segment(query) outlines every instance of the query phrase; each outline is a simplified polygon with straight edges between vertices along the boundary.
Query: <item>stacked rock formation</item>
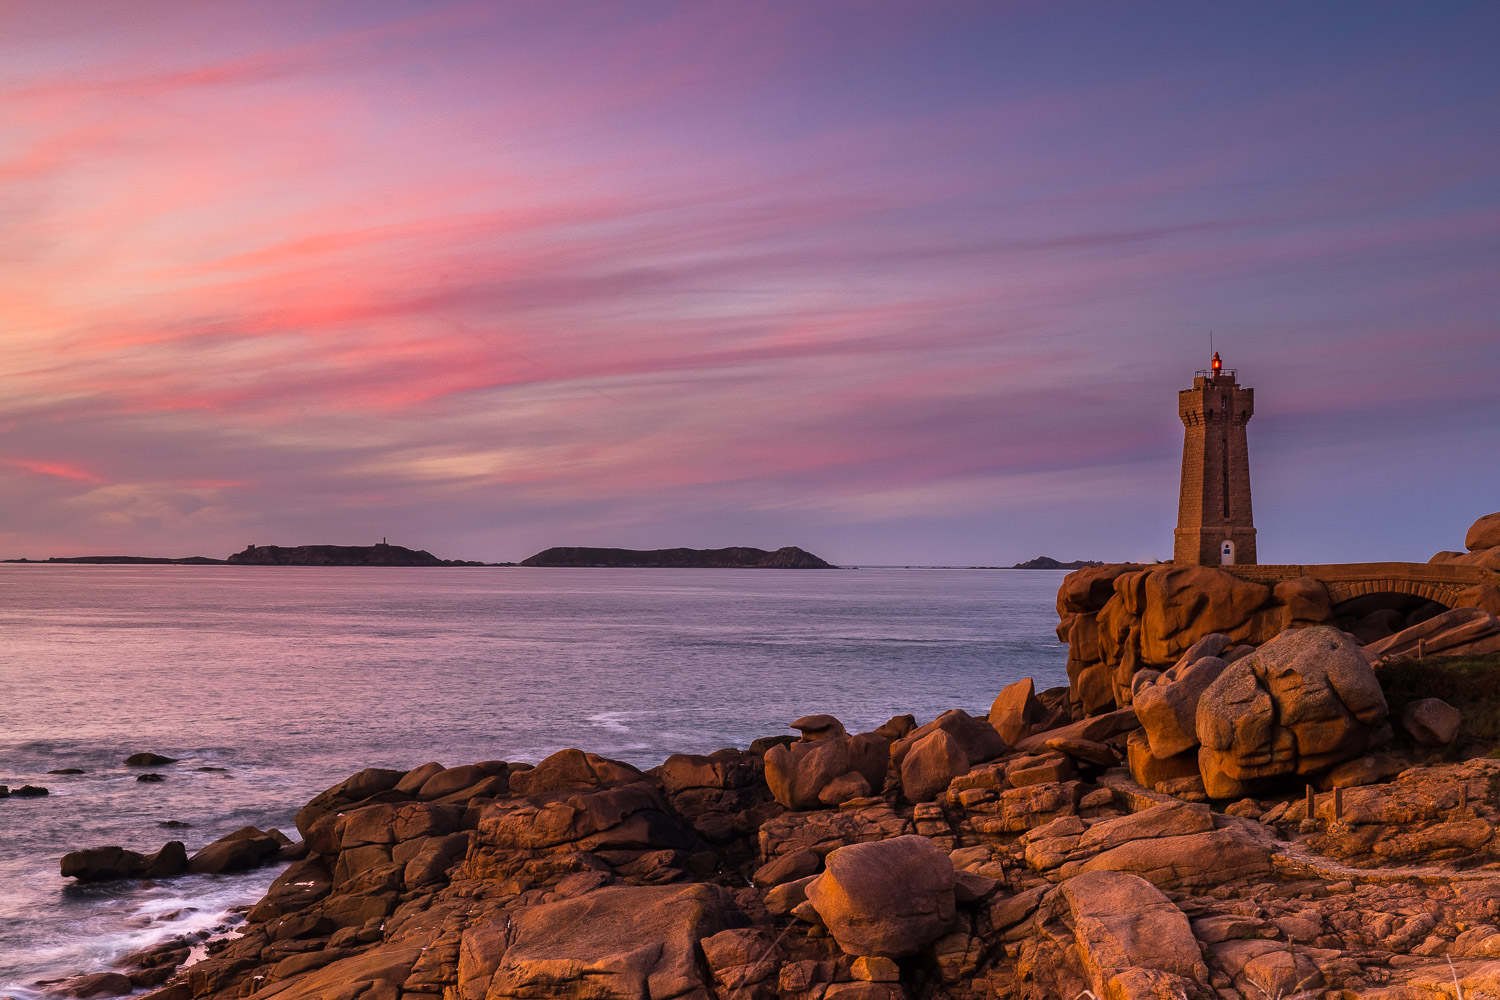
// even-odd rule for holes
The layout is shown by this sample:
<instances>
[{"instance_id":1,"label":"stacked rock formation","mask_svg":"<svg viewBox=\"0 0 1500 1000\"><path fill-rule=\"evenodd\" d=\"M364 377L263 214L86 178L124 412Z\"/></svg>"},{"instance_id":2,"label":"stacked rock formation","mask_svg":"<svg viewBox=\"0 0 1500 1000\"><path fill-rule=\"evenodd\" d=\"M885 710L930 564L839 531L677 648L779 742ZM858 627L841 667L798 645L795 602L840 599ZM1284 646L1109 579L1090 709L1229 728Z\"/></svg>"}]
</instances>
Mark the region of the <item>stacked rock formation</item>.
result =
<instances>
[{"instance_id":1,"label":"stacked rock formation","mask_svg":"<svg viewBox=\"0 0 1500 1000\"><path fill-rule=\"evenodd\" d=\"M1058 637L1069 644L1068 676L1073 709L1086 715L1131 704L1134 675L1142 669L1164 670L1174 665L1185 652L1208 634L1224 634L1235 644L1260 645L1287 629L1328 623L1334 618L1325 586L1305 576L1270 587L1238 578L1219 569L1203 566L1143 566L1124 564L1081 570L1068 576L1058 594Z\"/></svg>"},{"instance_id":2,"label":"stacked rock formation","mask_svg":"<svg viewBox=\"0 0 1500 1000\"><path fill-rule=\"evenodd\" d=\"M1444 551L1433 556L1430 562L1436 564L1474 565L1500 572L1500 511L1481 517L1468 529L1465 539L1466 552Z\"/></svg>"}]
</instances>

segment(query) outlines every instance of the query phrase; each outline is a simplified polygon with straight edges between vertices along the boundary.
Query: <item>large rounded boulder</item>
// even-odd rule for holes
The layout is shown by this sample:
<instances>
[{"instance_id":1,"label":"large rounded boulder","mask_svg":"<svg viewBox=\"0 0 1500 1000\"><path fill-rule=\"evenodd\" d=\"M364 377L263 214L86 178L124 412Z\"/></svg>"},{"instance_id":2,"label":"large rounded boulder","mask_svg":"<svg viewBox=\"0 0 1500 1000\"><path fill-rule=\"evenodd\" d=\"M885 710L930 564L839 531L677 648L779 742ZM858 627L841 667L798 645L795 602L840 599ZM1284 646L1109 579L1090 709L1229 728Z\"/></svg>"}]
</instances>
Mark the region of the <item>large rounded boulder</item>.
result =
<instances>
[{"instance_id":1,"label":"large rounded boulder","mask_svg":"<svg viewBox=\"0 0 1500 1000\"><path fill-rule=\"evenodd\" d=\"M1483 516L1472 524L1466 535L1465 544L1467 552L1444 551L1436 554L1429 561L1434 564L1445 564L1475 566L1500 572L1500 512Z\"/></svg>"},{"instance_id":2,"label":"large rounded boulder","mask_svg":"<svg viewBox=\"0 0 1500 1000\"><path fill-rule=\"evenodd\" d=\"M1500 547L1500 512L1484 515L1472 524L1466 535L1465 546L1471 552L1480 551L1493 548Z\"/></svg>"},{"instance_id":3,"label":"large rounded boulder","mask_svg":"<svg viewBox=\"0 0 1500 1000\"><path fill-rule=\"evenodd\" d=\"M1283 776L1316 774L1357 756L1389 737L1388 707L1375 674L1358 646L1336 628L1321 626L1284 632L1250 655L1229 664L1203 692L1196 710L1196 733L1202 745L1199 752L1200 768L1208 794L1217 799L1251 793L1255 781Z\"/></svg>"},{"instance_id":4,"label":"large rounded boulder","mask_svg":"<svg viewBox=\"0 0 1500 1000\"><path fill-rule=\"evenodd\" d=\"M826 870L807 885L806 896L844 953L855 956L896 958L917 953L948 932L954 921L956 876L950 857L932 841L919 835L907 835L881 841L853 844L835 850L826 857Z\"/></svg>"}]
</instances>

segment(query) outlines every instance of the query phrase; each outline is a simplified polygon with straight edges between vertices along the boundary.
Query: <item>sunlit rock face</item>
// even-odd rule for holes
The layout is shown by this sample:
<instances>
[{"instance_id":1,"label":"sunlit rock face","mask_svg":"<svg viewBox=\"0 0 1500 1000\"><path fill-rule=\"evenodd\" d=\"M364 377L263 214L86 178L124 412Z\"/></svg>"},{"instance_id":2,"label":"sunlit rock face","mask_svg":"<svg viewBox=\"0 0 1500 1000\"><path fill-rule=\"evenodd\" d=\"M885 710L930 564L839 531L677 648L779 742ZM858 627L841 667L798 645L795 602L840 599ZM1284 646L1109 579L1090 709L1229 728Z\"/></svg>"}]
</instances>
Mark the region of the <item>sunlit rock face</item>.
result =
<instances>
[{"instance_id":1,"label":"sunlit rock face","mask_svg":"<svg viewBox=\"0 0 1500 1000\"><path fill-rule=\"evenodd\" d=\"M1234 798L1258 788L1257 779L1321 773L1390 738L1387 705L1375 673L1358 646L1344 634L1327 626L1285 632L1253 653L1224 668L1198 699L1196 722L1201 772L1211 798Z\"/></svg>"}]
</instances>

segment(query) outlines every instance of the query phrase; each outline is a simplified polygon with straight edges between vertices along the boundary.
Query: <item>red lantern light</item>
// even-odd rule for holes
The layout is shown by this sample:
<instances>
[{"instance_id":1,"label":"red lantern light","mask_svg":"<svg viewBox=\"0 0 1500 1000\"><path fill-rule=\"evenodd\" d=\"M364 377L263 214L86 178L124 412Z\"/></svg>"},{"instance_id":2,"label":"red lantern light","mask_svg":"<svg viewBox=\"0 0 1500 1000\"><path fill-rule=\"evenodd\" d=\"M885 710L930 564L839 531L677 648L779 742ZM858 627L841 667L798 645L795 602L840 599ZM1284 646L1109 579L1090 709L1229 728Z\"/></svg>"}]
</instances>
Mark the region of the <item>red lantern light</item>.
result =
<instances>
[{"instance_id":1,"label":"red lantern light","mask_svg":"<svg viewBox=\"0 0 1500 1000\"><path fill-rule=\"evenodd\" d=\"M1222 363L1219 353L1214 352L1211 364L1212 371L1215 376L1218 376L1222 367Z\"/></svg>"}]
</instances>

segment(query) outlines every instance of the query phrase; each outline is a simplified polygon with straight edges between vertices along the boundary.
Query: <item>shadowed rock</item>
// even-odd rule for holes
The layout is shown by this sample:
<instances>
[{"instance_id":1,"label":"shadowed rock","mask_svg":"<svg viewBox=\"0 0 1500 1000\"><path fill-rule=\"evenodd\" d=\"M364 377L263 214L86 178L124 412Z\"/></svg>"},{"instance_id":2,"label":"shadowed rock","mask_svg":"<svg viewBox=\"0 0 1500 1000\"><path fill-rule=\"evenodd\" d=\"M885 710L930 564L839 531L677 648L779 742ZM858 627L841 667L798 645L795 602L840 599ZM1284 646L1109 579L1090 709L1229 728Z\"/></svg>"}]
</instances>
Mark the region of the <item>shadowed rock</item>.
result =
<instances>
[{"instance_id":1,"label":"shadowed rock","mask_svg":"<svg viewBox=\"0 0 1500 1000\"><path fill-rule=\"evenodd\" d=\"M150 752L140 752L128 756L124 761L125 766L138 767L152 767L161 766L178 762L178 758L173 758Z\"/></svg>"}]
</instances>

